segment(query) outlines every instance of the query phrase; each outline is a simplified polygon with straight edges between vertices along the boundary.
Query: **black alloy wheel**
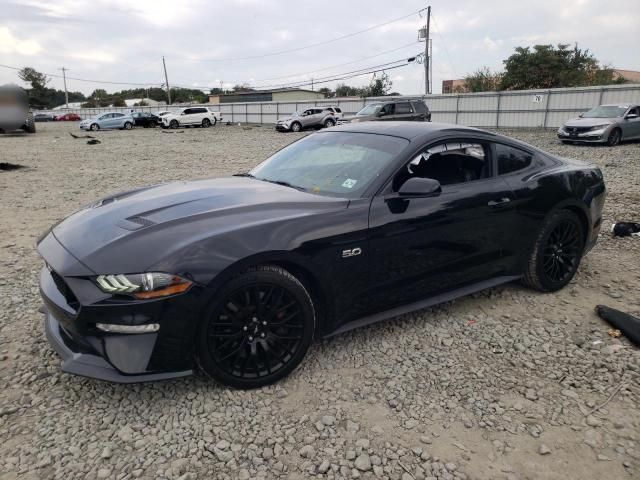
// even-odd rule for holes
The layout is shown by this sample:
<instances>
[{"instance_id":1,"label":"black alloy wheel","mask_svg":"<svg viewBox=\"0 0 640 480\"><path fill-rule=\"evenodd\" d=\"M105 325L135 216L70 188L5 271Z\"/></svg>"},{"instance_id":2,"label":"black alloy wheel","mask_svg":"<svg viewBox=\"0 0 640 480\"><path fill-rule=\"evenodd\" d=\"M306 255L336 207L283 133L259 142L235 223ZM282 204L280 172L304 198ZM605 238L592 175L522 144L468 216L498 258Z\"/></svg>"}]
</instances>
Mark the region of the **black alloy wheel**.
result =
<instances>
[{"instance_id":1,"label":"black alloy wheel","mask_svg":"<svg viewBox=\"0 0 640 480\"><path fill-rule=\"evenodd\" d=\"M175 129L179 127L179 122L176 120L171 120L170 125L169 123L170 128Z\"/></svg>"},{"instance_id":2,"label":"black alloy wheel","mask_svg":"<svg viewBox=\"0 0 640 480\"><path fill-rule=\"evenodd\" d=\"M622 135L620 129L616 128L611 131L607 140L607 145L610 146L615 146L621 143Z\"/></svg>"},{"instance_id":3,"label":"black alloy wheel","mask_svg":"<svg viewBox=\"0 0 640 480\"><path fill-rule=\"evenodd\" d=\"M211 121L208 119L206 118L202 120L202 126L203 128L207 128L211 126Z\"/></svg>"},{"instance_id":4,"label":"black alloy wheel","mask_svg":"<svg viewBox=\"0 0 640 480\"><path fill-rule=\"evenodd\" d=\"M554 213L544 222L535 244L524 278L525 283L541 291L557 291L569 283L577 271L584 249L584 228L579 218L572 212L568 210L561 210Z\"/></svg>"},{"instance_id":5,"label":"black alloy wheel","mask_svg":"<svg viewBox=\"0 0 640 480\"><path fill-rule=\"evenodd\" d=\"M198 360L201 367L210 377L226 385L238 388L254 388L273 383L291 372L302 360L312 340L315 318L313 304L305 288L295 277L280 267L267 265L250 270L232 279L216 296L213 307L202 321L198 345Z\"/></svg>"}]
</instances>

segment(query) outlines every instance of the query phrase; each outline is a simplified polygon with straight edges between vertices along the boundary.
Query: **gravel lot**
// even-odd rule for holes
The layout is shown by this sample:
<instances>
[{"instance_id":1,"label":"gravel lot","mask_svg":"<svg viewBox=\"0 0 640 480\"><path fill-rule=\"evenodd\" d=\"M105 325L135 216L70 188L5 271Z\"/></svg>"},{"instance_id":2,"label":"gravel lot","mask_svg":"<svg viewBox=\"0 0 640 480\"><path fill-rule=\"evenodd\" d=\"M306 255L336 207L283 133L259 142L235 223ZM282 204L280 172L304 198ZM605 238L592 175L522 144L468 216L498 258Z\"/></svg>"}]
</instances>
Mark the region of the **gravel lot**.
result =
<instances>
[{"instance_id":1,"label":"gravel lot","mask_svg":"<svg viewBox=\"0 0 640 480\"><path fill-rule=\"evenodd\" d=\"M623 338L611 338L608 325L595 316L594 306L601 303L640 315L640 239L613 239L607 231L584 261L573 284L555 294L538 294L515 283L314 344L299 370L277 386L249 392L229 390L207 382L202 376L156 384L121 386L60 374L58 359L44 338L37 283L41 262L33 246L38 235L57 220L98 197L150 183L226 174L247 170L270 153L304 134L278 134L270 128L220 127L165 133L155 130L98 132L99 146L67 135L78 127L71 124L39 124L36 136L0 135L0 161L22 164L28 168L0 173L0 478L112 479L386 478L395 479L640 479L640 351ZM620 220L640 220L640 143L626 144L615 148L560 145L551 131L518 131L505 132L557 154L594 162L603 169L609 190L604 225ZM590 414L613 395L612 401Z\"/></svg>"}]
</instances>

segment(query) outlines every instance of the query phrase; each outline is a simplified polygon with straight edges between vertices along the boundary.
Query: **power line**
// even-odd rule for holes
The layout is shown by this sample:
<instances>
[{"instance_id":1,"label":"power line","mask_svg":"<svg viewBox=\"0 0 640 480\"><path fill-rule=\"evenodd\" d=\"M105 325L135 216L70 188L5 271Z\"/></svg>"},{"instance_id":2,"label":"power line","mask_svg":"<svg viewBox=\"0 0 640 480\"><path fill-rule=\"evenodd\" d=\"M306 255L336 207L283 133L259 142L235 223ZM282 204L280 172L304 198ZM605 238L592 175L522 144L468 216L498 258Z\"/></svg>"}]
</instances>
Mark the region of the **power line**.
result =
<instances>
[{"instance_id":1,"label":"power line","mask_svg":"<svg viewBox=\"0 0 640 480\"><path fill-rule=\"evenodd\" d=\"M418 10L408 14L368 28L337 37L324 41L293 48L285 50L263 54L240 57L234 57L215 59L196 59L184 57L170 57L174 59L179 59L196 62L212 62L210 63L249 60L276 56L299 51L329 44L359 35L370 31L405 19L420 13L425 9Z\"/></svg>"},{"instance_id":2,"label":"power line","mask_svg":"<svg viewBox=\"0 0 640 480\"><path fill-rule=\"evenodd\" d=\"M358 74L359 75L369 73L373 73L373 71L381 71L386 69L390 69L390 66L401 62L405 62L409 63L407 58L403 58L394 61L372 66L367 67L353 71L338 73L329 76L323 77L318 77L314 79L314 83L323 83L323 81L330 81L341 80L342 78L331 80L327 79L337 76L342 76L354 74ZM298 84L298 82L288 82L288 83L264 85L253 87L259 89L259 88L288 87L290 83L294 83ZM368 71L373 69L377 69L378 70ZM361 73L366 70L368 72Z\"/></svg>"},{"instance_id":3,"label":"power line","mask_svg":"<svg viewBox=\"0 0 640 480\"><path fill-rule=\"evenodd\" d=\"M66 79L84 82L99 84L121 85L142 86L160 86L162 83L151 83L153 82L145 83L119 82L113 81L106 81L87 79L72 77L67 76ZM22 68L1 64L0 63L0 67L18 71L23 69ZM47 76L57 78L63 78L63 76L61 75L43 72L42 73Z\"/></svg>"}]
</instances>

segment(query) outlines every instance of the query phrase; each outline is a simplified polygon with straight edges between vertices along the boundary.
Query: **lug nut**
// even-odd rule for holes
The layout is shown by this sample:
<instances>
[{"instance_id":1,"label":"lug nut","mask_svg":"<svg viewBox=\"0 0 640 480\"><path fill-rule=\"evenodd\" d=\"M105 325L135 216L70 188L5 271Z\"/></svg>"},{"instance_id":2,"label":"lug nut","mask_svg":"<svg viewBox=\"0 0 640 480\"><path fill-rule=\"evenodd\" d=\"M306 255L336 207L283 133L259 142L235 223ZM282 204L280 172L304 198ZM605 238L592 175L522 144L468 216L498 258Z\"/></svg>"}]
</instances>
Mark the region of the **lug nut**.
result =
<instances>
[{"instance_id":1,"label":"lug nut","mask_svg":"<svg viewBox=\"0 0 640 480\"><path fill-rule=\"evenodd\" d=\"M258 321L257 317L253 317L252 320L253 322L257 322Z\"/></svg>"},{"instance_id":2,"label":"lug nut","mask_svg":"<svg viewBox=\"0 0 640 480\"><path fill-rule=\"evenodd\" d=\"M253 336L250 336L248 337L249 341L253 341Z\"/></svg>"},{"instance_id":3,"label":"lug nut","mask_svg":"<svg viewBox=\"0 0 640 480\"><path fill-rule=\"evenodd\" d=\"M248 329L247 325L246 327L245 325L243 328L244 331L247 331Z\"/></svg>"},{"instance_id":4,"label":"lug nut","mask_svg":"<svg viewBox=\"0 0 640 480\"><path fill-rule=\"evenodd\" d=\"M264 321L261 323L265 326L268 324L266 323L268 322Z\"/></svg>"},{"instance_id":5,"label":"lug nut","mask_svg":"<svg viewBox=\"0 0 640 480\"><path fill-rule=\"evenodd\" d=\"M260 337L263 338L265 337L265 333L264 332L260 334Z\"/></svg>"}]
</instances>

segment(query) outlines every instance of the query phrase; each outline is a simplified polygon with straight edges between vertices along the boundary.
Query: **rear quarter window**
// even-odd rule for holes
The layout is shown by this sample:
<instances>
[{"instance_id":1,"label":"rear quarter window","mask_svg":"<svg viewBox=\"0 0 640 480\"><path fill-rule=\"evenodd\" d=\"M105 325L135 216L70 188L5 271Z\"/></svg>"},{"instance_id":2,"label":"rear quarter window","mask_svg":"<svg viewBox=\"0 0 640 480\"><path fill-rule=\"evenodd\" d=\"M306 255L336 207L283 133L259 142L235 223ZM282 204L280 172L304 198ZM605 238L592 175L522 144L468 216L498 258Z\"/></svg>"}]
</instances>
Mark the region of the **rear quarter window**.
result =
<instances>
[{"instance_id":1,"label":"rear quarter window","mask_svg":"<svg viewBox=\"0 0 640 480\"><path fill-rule=\"evenodd\" d=\"M501 144L495 144L498 167L498 174L503 175L525 169L531 165L533 157L529 152L513 147Z\"/></svg>"},{"instance_id":2,"label":"rear quarter window","mask_svg":"<svg viewBox=\"0 0 640 480\"><path fill-rule=\"evenodd\" d=\"M417 113L426 113L427 111L426 105L423 102L419 101L415 101L417 102L412 102L414 108Z\"/></svg>"}]
</instances>

